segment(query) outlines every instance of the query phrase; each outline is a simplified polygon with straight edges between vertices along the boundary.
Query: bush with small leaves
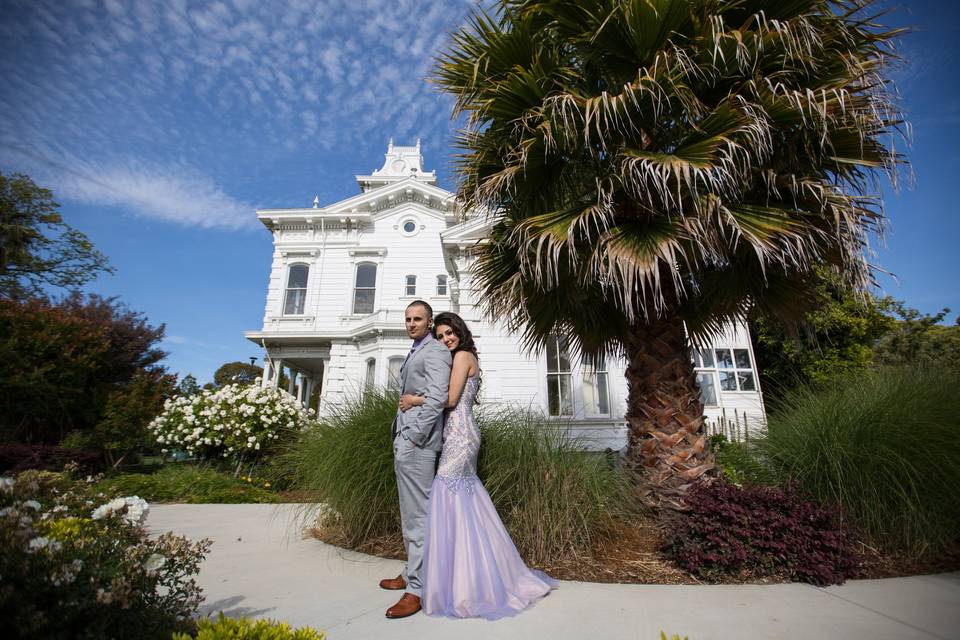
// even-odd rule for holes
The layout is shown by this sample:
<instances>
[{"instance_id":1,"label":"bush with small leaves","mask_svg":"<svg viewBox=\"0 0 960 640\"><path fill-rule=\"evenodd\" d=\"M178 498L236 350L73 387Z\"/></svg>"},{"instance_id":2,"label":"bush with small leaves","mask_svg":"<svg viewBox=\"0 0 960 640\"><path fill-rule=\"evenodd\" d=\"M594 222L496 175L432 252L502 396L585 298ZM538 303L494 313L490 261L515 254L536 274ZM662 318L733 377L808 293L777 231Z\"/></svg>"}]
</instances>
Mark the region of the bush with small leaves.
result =
<instances>
[{"instance_id":1,"label":"bush with small leaves","mask_svg":"<svg viewBox=\"0 0 960 640\"><path fill-rule=\"evenodd\" d=\"M325 640L326 634L307 627L294 629L286 623L269 620L252 620L246 617L238 619L227 618L221 612L216 620L204 619L199 621L196 635L175 634L171 640Z\"/></svg>"}]
</instances>

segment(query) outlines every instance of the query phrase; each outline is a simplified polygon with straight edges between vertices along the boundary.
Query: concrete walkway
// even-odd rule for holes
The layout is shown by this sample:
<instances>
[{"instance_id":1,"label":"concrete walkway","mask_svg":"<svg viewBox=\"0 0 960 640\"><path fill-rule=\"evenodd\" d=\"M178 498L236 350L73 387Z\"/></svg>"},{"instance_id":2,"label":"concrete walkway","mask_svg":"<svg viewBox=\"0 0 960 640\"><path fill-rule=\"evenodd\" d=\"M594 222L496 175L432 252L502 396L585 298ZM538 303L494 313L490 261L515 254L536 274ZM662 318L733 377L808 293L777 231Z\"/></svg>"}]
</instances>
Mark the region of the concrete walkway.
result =
<instances>
[{"instance_id":1,"label":"concrete walkway","mask_svg":"<svg viewBox=\"0 0 960 640\"><path fill-rule=\"evenodd\" d=\"M148 525L154 534L169 530L197 539L207 537L215 541L198 577L206 597L203 614L223 611L230 616L244 615L285 620L293 625L325 630L331 640L409 638L424 640L516 639L521 640L605 639L658 640L660 631L688 636L689 640L830 639L909 640L960 639L960 573L882 580L851 581L839 587L819 588L802 584L725 586L615 585L564 581L551 595L518 616L498 621L436 619L419 614L404 620L386 620L383 613L398 595L377 588L379 578L396 576L401 562L352 553L300 535L295 520L295 505L152 505Z\"/></svg>"}]
</instances>

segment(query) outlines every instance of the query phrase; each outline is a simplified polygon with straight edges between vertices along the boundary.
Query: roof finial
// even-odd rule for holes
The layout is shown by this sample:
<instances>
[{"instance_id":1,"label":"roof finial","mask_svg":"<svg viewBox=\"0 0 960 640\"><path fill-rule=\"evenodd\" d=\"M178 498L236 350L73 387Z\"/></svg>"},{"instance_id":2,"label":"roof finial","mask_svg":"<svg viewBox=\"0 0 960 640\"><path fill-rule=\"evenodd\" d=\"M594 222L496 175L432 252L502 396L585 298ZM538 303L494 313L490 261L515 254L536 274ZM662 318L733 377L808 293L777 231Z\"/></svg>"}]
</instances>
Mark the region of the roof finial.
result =
<instances>
[{"instance_id":1,"label":"roof finial","mask_svg":"<svg viewBox=\"0 0 960 640\"><path fill-rule=\"evenodd\" d=\"M389 138L388 147L388 153L392 152L394 144L394 139L392 136Z\"/></svg>"},{"instance_id":2,"label":"roof finial","mask_svg":"<svg viewBox=\"0 0 960 640\"><path fill-rule=\"evenodd\" d=\"M421 139L418 137L416 141L416 148L417 152L420 152L421 146Z\"/></svg>"},{"instance_id":3,"label":"roof finial","mask_svg":"<svg viewBox=\"0 0 960 640\"><path fill-rule=\"evenodd\" d=\"M319 199L316 195L313 201L313 208L315 209L319 208Z\"/></svg>"}]
</instances>

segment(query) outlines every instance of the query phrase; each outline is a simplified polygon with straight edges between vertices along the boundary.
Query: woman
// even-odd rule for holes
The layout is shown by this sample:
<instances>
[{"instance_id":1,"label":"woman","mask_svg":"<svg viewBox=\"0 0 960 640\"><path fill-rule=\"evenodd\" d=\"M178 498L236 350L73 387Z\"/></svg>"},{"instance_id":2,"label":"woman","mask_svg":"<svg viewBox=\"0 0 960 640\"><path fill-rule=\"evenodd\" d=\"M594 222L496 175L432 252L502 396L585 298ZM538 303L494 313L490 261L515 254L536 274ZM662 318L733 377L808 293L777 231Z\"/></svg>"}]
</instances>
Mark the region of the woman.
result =
<instances>
[{"instance_id":1,"label":"woman","mask_svg":"<svg viewBox=\"0 0 960 640\"><path fill-rule=\"evenodd\" d=\"M517 613L555 587L557 583L543 574L526 567L497 513L487 492L477 477L477 458L481 437L473 412L473 405L480 383L480 369L472 334L458 314L440 313L434 320L434 335L454 354L447 404L449 409L444 429L444 443L438 470L431 489L425 540L423 579L423 609L429 615L456 617L479 617L494 619ZM400 407L403 412L424 402L422 397L407 394L400 399Z\"/></svg>"}]
</instances>

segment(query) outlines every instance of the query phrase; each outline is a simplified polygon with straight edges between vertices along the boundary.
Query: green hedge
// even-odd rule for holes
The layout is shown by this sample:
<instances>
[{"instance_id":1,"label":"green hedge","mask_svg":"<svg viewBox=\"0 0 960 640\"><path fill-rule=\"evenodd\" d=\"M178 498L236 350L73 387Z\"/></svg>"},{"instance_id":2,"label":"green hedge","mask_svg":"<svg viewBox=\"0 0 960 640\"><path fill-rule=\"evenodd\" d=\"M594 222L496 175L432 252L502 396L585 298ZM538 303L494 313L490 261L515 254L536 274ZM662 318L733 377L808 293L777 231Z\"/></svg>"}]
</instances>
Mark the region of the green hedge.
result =
<instances>
[{"instance_id":1,"label":"green hedge","mask_svg":"<svg viewBox=\"0 0 960 640\"><path fill-rule=\"evenodd\" d=\"M136 495L153 502L202 503L269 503L278 502L280 498L265 487L267 480L247 481L245 477L237 478L208 466L180 463L163 465L157 472L147 474L124 474L107 478L100 482L100 489L106 493L118 493L126 495Z\"/></svg>"}]
</instances>

